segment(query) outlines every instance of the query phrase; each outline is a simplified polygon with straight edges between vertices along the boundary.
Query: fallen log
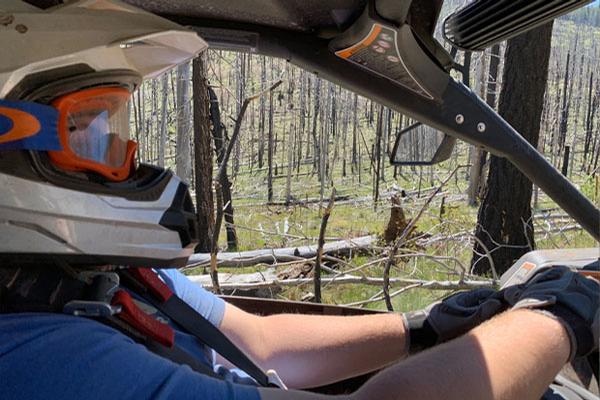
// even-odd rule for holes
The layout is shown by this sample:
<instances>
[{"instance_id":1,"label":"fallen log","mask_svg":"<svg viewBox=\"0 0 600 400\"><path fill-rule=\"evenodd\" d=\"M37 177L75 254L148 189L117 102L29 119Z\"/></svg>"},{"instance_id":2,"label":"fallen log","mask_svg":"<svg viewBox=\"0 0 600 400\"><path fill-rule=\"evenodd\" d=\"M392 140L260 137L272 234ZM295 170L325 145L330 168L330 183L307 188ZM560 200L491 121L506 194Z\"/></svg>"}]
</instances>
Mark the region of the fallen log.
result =
<instances>
[{"instance_id":1,"label":"fallen log","mask_svg":"<svg viewBox=\"0 0 600 400\"><path fill-rule=\"evenodd\" d=\"M284 287L291 287L300 285L313 283L313 278L278 279L273 269L268 271L249 274L241 274L219 273L219 280L221 289L226 291L237 290L251 290ZM494 281L490 280L473 280L433 281L405 278L389 278L389 279L390 286L397 287L405 287L414 285L416 287L432 290L460 290L482 288L494 288ZM356 284L361 284L373 286L380 286L384 283L382 278L367 277L348 275L342 275L330 278L322 278L322 284L333 285ZM193 275L188 277L191 281L208 289L212 289L212 283L209 275Z\"/></svg>"},{"instance_id":2,"label":"fallen log","mask_svg":"<svg viewBox=\"0 0 600 400\"><path fill-rule=\"evenodd\" d=\"M269 206L294 206L298 205L303 206L311 204L317 204L322 203L325 199L315 198L308 198L303 200L301 199L292 198L291 202L281 201L274 201L265 203ZM339 195L334 199L336 202L341 201L347 201L351 200L351 195Z\"/></svg>"},{"instance_id":3,"label":"fallen log","mask_svg":"<svg viewBox=\"0 0 600 400\"><path fill-rule=\"evenodd\" d=\"M261 264L269 264L299 260L315 257L317 253L317 245L311 245L307 246L302 246L272 249L265 249L236 252L221 252L217 254L217 265L225 267L243 267ZM376 242L377 236L365 236L356 238L327 243L323 247L323 254L340 254L344 255L353 252L367 249ZM210 265L210 253L198 253L192 255L188 261L187 267Z\"/></svg>"}]
</instances>

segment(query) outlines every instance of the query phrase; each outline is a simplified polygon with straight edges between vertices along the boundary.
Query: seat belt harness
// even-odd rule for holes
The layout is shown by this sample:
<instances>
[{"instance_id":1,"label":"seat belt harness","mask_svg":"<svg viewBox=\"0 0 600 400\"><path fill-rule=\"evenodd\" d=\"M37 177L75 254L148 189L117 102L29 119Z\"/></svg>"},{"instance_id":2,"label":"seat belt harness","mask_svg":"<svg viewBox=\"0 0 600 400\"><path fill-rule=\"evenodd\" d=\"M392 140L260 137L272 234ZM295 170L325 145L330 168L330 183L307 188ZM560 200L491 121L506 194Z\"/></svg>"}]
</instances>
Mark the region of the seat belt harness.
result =
<instances>
[{"instance_id":1,"label":"seat belt harness","mask_svg":"<svg viewBox=\"0 0 600 400\"><path fill-rule=\"evenodd\" d=\"M121 272L126 281L132 284L128 287L148 301L161 312L186 331L199 339L202 343L211 348L256 380L259 385L266 387L270 386L283 387L278 383L281 381L274 371L269 371L269 375L263 371L216 327L194 309L174 294L171 290L159 277L153 270L145 268L130 268Z\"/></svg>"},{"instance_id":2,"label":"seat belt harness","mask_svg":"<svg viewBox=\"0 0 600 400\"><path fill-rule=\"evenodd\" d=\"M162 345L172 348L174 344L174 330L168 325L157 320L140 309L133 301L129 293L123 290L118 290L113 296L111 303L112 307L121 306L121 311L116 316L128 323L135 328L141 333L155 340Z\"/></svg>"}]
</instances>

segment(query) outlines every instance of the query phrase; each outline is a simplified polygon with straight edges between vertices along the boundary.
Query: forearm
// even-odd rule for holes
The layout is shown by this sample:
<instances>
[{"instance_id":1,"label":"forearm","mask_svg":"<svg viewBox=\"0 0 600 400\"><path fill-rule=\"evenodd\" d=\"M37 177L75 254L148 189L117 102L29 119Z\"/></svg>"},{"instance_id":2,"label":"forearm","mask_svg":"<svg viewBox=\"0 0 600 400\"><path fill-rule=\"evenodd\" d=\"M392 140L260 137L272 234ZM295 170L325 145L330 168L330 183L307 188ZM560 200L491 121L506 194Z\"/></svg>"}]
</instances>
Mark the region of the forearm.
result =
<instances>
[{"instance_id":1,"label":"forearm","mask_svg":"<svg viewBox=\"0 0 600 400\"><path fill-rule=\"evenodd\" d=\"M396 314L373 315L343 317L300 315L277 315L264 318L264 341L268 344L269 352L266 356L265 363L278 371L281 377L292 387L315 387L380 369L400 359L405 356L405 341L404 328L401 317Z\"/></svg>"},{"instance_id":2,"label":"forearm","mask_svg":"<svg viewBox=\"0 0 600 400\"><path fill-rule=\"evenodd\" d=\"M463 337L423 353L384 371L372 379L352 397L357 400L368 399L412 399L419 398L452 400L469 398L486 399L539 399L546 388L567 360L569 353L569 341L564 329L557 321L531 311L516 311L506 313L475 329Z\"/></svg>"},{"instance_id":3,"label":"forearm","mask_svg":"<svg viewBox=\"0 0 600 400\"><path fill-rule=\"evenodd\" d=\"M228 304L221 328L238 346L244 350L264 369L275 369L286 384L291 387L300 388L315 387L379 369L404 357L406 348L403 322L398 314L385 314L343 317L289 314L259 317L246 313Z\"/></svg>"}]
</instances>

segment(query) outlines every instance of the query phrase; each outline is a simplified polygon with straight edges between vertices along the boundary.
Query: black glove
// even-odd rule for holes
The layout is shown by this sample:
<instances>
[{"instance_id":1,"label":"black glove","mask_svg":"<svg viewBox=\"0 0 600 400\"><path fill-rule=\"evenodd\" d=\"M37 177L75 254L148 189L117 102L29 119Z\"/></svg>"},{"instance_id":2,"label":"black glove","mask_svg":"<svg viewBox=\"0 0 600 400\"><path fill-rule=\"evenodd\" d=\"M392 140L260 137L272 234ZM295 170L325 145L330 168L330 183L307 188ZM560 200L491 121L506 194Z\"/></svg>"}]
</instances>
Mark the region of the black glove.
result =
<instances>
[{"instance_id":1,"label":"black glove","mask_svg":"<svg viewBox=\"0 0 600 400\"><path fill-rule=\"evenodd\" d=\"M404 325L408 334L409 346L409 353L414 353L460 336L485 321L508 308L509 304L504 301L504 293L491 289L483 288L455 294L422 310L403 314Z\"/></svg>"},{"instance_id":2,"label":"black glove","mask_svg":"<svg viewBox=\"0 0 600 400\"><path fill-rule=\"evenodd\" d=\"M585 356L598 348L600 311L600 284L594 279L588 278L565 267L555 267L537 275L528 283L505 289L505 299L516 309L526 308L535 310L554 318L563 324L569 336L571 347L570 361L576 357Z\"/></svg>"}]
</instances>

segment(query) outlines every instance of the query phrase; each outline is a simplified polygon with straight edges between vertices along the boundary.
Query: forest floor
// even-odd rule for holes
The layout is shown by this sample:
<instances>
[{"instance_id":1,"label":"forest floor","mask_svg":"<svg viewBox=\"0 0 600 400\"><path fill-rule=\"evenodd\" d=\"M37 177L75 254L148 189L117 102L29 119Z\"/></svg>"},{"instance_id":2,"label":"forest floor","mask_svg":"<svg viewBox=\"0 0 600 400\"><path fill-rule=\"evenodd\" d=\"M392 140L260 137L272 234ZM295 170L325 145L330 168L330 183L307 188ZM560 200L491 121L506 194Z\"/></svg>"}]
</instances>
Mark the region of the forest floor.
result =
<instances>
[{"instance_id":1,"label":"forest floor","mask_svg":"<svg viewBox=\"0 0 600 400\"><path fill-rule=\"evenodd\" d=\"M482 278L469 275L473 244L472 233L476 224L478 207L469 206L465 195L467 188L466 169L462 167L425 209L416 226L418 239L399 251L407 257L398 259L390 272L390 277L422 280L455 281L465 278L475 280ZM357 177L343 177L340 170L334 171L334 179L338 197L342 199L335 204L327 226L326 237L329 241L373 235L382 236L390 216L392 193L407 192L400 205L408 219L414 218L432 192L449 173L449 168L439 167L412 170L406 167L394 180L392 167L387 167L386 179L380 183L380 200L374 204L372 178L368 170L363 171L360 183ZM266 199L266 173L255 173L242 169L234 179L233 198L239 251L309 245L317 242L323 212L331 192L329 185L325 185L322 203L283 205L268 205ZM590 247L597 246L591 236L581 229L550 200L540 192L535 213L536 249ZM381 287L357 283L340 285L323 284L322 301L329 304L357 305L375 309L385 309ZM337 273L352 270L352 275L381 278L387 256L385 244L382 239L370 250L343 260L343 264L329 264ZM427 289L414 285L394 296L391 300L395 310L404 311L421 308L446 295L448 291ZM310 173L311 166L304 167L292 174L290 191L296 201L320 198L320 187L317 177ZM312 282L290 287L274 289L267 295L277 298L300 300L310 298L313 290ZM280 171L273 184L274 202L279 204L285 202L287 171ZM598 181L585 181L580 177L574 178L593 201L598 201ZM268 264L241 268L219 268L220 272L242 274L273 269ZM191 275L206 273L207 267L198 267L184 271ZM226 251L226 240L223 227L220 239L221 251ZM276 268L275 273L289 267L289 263ZM399 289L392 286L389 292L393 293ZM333 277L325 272L323 277Z\"/></svg>"}]
</instances>

